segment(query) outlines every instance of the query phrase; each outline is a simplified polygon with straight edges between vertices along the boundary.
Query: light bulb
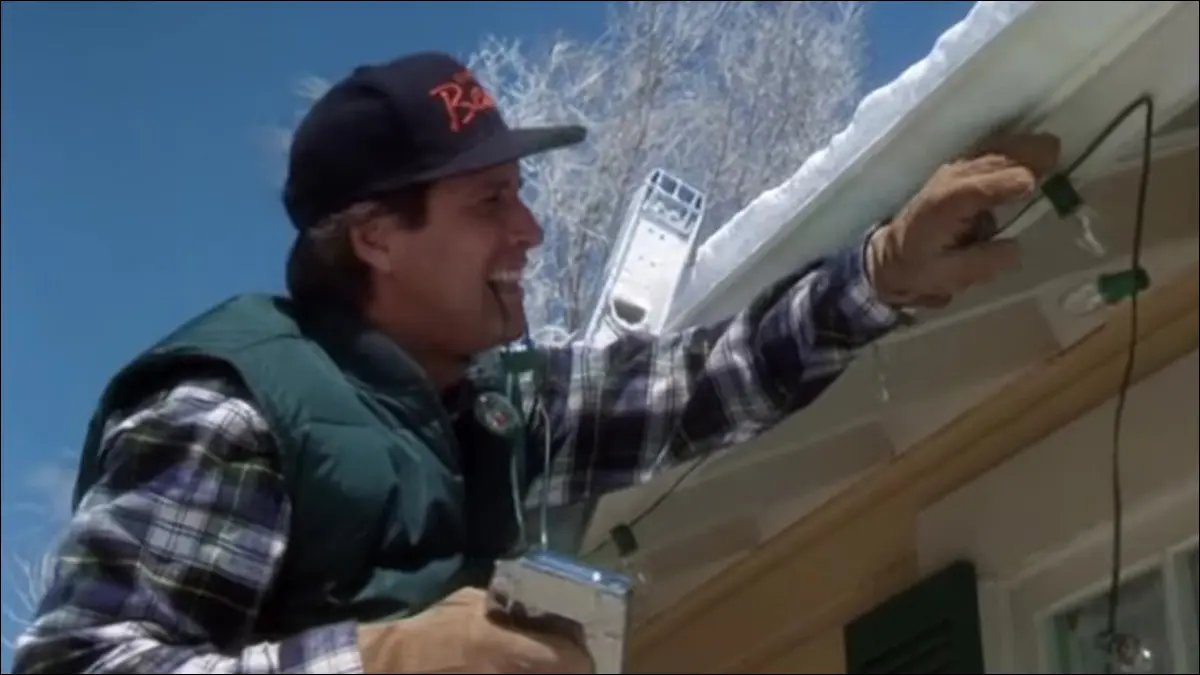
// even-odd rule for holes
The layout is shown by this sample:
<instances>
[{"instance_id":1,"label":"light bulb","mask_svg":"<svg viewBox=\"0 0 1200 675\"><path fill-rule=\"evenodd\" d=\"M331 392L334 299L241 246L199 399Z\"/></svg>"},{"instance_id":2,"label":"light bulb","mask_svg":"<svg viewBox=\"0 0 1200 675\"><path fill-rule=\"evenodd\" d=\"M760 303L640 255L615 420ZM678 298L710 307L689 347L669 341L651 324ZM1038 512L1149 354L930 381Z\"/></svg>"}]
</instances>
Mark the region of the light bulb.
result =
<instances>
[{"instance_id":1,"label":"light bulb","mask_svg":"<svg viewBox=\"0 0 1200 675\"><path fill-rule=\"evenodd\" d=\"M610 530L610 538L617 550L618 557L617 566L620 572L631 579L635 586L643 586L649 583L649 576L638 563L641 557L639 544L631 527L627 524L619 524Z\"/></svg>"},{"instance_id":2,"label":"light bulb","mask_svg":"<svg viewBox=\"0 0 1200 675\"><path fill-rule=\"evenodd\" d=\"M1060 306L1069 314L1077 316L1087 315L1099 309L1105 305L1103 297L1100 293L1094 280L1079 285L1063 295L1060 300Z\"/></svg>"},{"instance_id":3,"label":"light bulb","mask_svg":"<svg viewBox=\"0 0 1200 675\"><path fill-rule=\"evenodd\" d=\"M1111 273L1101 274L1095 279L1067 292L1060 300L1060 305L1067 313L1078 316L1086 315L1106 306L1114 305L1148 288L1150 284L1149 274L1142 268L1138 267L1132 269Z\"/></svg>"},{"instance_id":4,"label":"light bulb","mask_svg":"<svg viewBox=\"0 0 1200 675\"><path fill-rule=\"evenodd\" d=\"M1060 218L1074 222L1079 230L1076 242L1081 249L1097 257L1101 258L1105 256L1107 250L1094 233L1100 222L1100 214L1084 201L1067 176L1059 173L1047 179L1042 185L1041 190Z\"/></svg>"},{"instance_id":5,"label":"light bulb","mask_svg":"<svg viewBox=\"0 0 1200 675\"><path fill-rule=\"evenodd\" d=\"M621 558L618 564L618 571L630 579L635 587L643 587L649 584L651 580L649 574L636 563L636 557L634 558Z\"/></svg>"},{"instance_id":6,"label":"light bulb","mask_svg":"<svg viewBox=\"0 0 1200 675\"><path fill-rule=\"evenodd\" d=\"M1109 664L1113 673L1152 673L1154 668L1154 656L1152 651L1139 636L1121 633L1116 633L1110 637L1106 636L1100 636L1098 647L1103 652L1105 659Z\"/></svg>"},{"instance_id":7,"label":"light bulb","mask_svg":"<svg viewBox=\"0 0 1200 675\"><path fill-rule=\"evenodd\" d=\"M1083 250L1098 258L1103 258L1106 254L1106 250L1102 242L1096 237L1095 230L1100 221L1100 215L1096 210L1086 203L1082 203L1075 211L1072 216L1079 228L1079 233L1076 239L1076 244Z\"/></svg>"}]
</instances>

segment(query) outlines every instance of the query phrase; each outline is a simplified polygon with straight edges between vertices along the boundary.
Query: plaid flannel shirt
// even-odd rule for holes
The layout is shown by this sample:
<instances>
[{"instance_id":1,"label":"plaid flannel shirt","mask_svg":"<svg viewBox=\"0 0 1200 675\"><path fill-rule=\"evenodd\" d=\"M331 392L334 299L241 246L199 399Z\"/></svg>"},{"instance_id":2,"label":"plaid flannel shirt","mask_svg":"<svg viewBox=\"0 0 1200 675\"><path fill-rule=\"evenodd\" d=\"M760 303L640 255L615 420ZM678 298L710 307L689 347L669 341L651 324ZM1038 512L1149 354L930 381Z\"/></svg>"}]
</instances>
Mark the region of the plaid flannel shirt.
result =
<instances>
[{"instance_id":1,"label":"plaid flannel shirt","mask_svg":"<svg viewBox=\"0 0 1200 675\"><path fill-rule=\"evenodd\" d=\"M105 461L102 479L83 497L59 552L55 580L16 650L14 673L352 673L363 671L353 623L325 626L276 642L264 642L254 634L259 610L278 573L289 539L289 506L276 448L260 411L236 382L187 380L109 421L104 439ZM545 428L530 431L549 434L556 454L546 478L550 502L561 504L646 480L655 471L753 437L814 400L846 367L857 350L898 324L898 315L875 299L863 269L860 245L816 262L760 295L750 307L727 321L658 339L632 337L601 349L577 345L547 352L547 375L552 382L564 383L543 396Z\"/></svg>"}]
</instances>

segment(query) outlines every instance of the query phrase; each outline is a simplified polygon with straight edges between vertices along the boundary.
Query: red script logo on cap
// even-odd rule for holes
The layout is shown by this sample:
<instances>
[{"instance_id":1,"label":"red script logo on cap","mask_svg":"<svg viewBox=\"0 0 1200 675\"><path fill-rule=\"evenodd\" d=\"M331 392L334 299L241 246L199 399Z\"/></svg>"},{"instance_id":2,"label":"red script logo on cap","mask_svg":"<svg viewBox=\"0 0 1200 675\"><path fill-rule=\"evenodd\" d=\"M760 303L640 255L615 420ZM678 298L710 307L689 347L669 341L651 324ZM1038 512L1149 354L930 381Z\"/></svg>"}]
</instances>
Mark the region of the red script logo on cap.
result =
<instances>
[{"instance_id":1,"label":"red script logo on cap","mask_svg":"<svg viewBox=\"0 0 1200 675\"><path fill-rule=\"evenodd\" d=\"M441 100L446 111L450 131L458 132L472 123L479 114L497 108L494 99L475 79L469 71L463 70L454 75L451 80L435 87L430 91L430 95Z\"/></svg>"}]
</instances>

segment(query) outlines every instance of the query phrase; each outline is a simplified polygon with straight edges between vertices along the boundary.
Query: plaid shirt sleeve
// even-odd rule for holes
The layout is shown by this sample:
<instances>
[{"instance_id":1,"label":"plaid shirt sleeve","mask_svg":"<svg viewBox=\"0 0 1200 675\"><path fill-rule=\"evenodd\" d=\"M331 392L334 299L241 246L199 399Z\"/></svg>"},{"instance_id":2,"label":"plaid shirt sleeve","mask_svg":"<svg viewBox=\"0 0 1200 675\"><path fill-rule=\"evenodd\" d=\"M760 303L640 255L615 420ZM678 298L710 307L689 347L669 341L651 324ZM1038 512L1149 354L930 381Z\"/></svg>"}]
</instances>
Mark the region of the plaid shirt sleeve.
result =
<instances>
[{"instance_id":1,"label":"plaid shirt sleeve","mask_svg":"<svg viewBox=\"0 0 1200 675\"><path fill-rule=\"evenodd\" d=\"M557 507L651 479L658 471L752 438L814 401L847 368L856 352L900 323L901 315L877 299L864 271L863 241L832 256L814 262L760 294L748 308L729 319L664 337L626 336L601 349L580 345L545 350L546 366L539 397L546 415L534 418L533 438L548 438L554 451L551 467L543 476L549 504Z\"/></svg>"},{"instance_id":2,"label":"plaid shirt sleeve","mask_svg":"<svg viewBox=\"0 0 1200 675\"><path fill-rule=\"evenodd\" d=\"M184 382L106 428L102 478L83 498L60 549L53 581L31 626L17 643L13 673L362 673L354 625L343 624L314 629L278 642L255 642L254 629L258 612L278 570L288 539L289 505L277 466L276 448L261 414L230 384L217 380Z\"/></svg>"}]
</instances>

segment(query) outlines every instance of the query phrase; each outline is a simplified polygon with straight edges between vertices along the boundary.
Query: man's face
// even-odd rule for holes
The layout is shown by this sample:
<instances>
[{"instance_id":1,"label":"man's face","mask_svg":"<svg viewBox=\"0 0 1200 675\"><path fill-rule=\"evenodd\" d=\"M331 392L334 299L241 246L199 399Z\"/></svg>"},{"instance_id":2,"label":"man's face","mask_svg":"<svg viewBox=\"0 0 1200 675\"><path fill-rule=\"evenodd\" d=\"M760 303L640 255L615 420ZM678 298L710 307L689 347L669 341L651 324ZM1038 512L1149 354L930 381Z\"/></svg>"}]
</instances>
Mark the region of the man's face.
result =
<instances>
[{"instance_id":1,"label":"man's face","mask_svg":"<svg viewBox=\"0 0 1200 675\"><path fill-rule=\"evenodd\" d=\"M387 263L376 283L382 311L403 323L420 349L450 352L465 357L520 338L527 326L523 305L522 277L529 251L542 243L542 230L519 196L520 172L517 162L434 183L428 194L425 223L420 228L388 228L384 234Z\"/></svg>"}]
</instances>

